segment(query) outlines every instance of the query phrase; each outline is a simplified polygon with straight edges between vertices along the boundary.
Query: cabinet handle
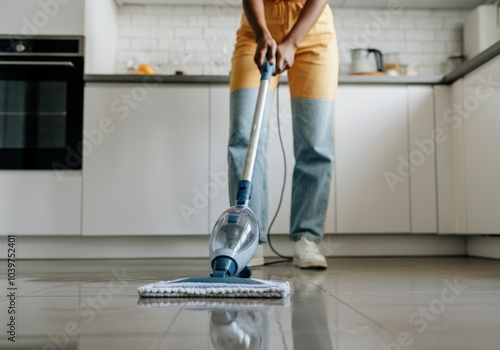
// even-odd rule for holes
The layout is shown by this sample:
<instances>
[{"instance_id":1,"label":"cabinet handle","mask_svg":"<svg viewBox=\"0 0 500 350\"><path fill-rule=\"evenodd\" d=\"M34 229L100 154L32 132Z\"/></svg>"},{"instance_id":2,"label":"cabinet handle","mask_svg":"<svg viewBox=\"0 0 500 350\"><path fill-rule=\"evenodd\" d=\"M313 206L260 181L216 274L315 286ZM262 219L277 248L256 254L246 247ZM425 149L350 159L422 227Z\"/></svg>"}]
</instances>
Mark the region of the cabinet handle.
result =
<instances>
[{"instance_id":1,"label":"cabinet handle","mask_svg":"<svg viewBox=\"0 0 500 350\"><path fill-rule=\"evenodd\" d=\"M13 66L17 65L22 66L30 65L37 66L57 66L74 67L73 63L69 61L0 61L0 65L9 65Z\"/></svg>"}]
</instances>

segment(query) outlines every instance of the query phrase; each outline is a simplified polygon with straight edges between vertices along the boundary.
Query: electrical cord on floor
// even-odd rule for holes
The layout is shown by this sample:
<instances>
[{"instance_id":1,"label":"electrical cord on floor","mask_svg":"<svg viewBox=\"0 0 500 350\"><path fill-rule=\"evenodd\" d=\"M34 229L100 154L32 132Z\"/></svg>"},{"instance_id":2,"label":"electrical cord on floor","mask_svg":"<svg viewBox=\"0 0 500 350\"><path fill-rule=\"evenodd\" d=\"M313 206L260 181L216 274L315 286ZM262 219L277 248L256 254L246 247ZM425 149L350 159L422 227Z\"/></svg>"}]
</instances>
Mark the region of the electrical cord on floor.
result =
<instances>
[{"instance_id":1,"label":"electrical cord on floor","mask_svg":"<svg viewBox=\"0 0 500 350\"><path fill-rule=\"evenodd\" d=\"M284 170L283 181L278 206L271 222L268 228L267 235L267 239L270 247L273 252L279 257L285 260L280 260L264 263L264 267L265 266L281 263L289 262L293 260L293 257L283 255L276 251L272 244L271 235L271 229L279 213L282 204L286 182L287 172L287 168L286 155L281 132L280 124L279 101L279 82L276 90L277 94L277 125L280 144L282 152L283 159L284 165Z\"/></svg>"}]
</instances>

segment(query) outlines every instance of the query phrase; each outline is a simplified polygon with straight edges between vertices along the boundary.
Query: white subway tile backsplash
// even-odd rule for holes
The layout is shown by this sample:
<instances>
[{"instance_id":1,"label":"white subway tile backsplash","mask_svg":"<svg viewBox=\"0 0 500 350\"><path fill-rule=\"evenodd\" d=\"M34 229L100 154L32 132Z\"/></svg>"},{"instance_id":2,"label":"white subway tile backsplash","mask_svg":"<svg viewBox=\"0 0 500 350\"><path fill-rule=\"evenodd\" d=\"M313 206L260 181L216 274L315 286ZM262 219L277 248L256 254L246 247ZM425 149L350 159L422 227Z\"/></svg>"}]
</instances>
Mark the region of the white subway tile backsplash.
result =
<instances>
[{"instance_id":1,"label":"white subway tile backsplash","mask_svg":"<svg viewBox=\"0 0 500 350\"><path fill-rule=\"evenodd\" d=\"M422 55L418 54L402 53L400 56L401 63L406 64L412 63L417 64L421 64L422 62Z\"/></svg>"},{"instance_id":2,"label":"white subway tile backsplash","mask_svg":"<svg viewBox=\"0 0 500 350\"><path fill-rule=\"evenodd\" d=\"M362 31L363 31L370 22L374 22L375 21L368 16L358 16L352 18L347 22L344 24L350 28L356 28Z\"/></svg>"},{"instance_id":3,"label":"white subway tile backsplash","mask_svg":"<svg viewBox=\"0 0 500 350\"><path fill-rule=\"evenodd\" d=\"M119 36L123 38L132 38L145 37L149 37L149 28L145 27L123 26L119 28Z\"/></svg>"},{"instance_id":4,"label":"white subway tile backsplash","mask_svg":"<svg viewBox=\"0 0 500 350\"><path fill-rule=\"evenodd\" d=\"M461 30L463 28L464 20L461 18L445 18L444 21L444 28L447 29Z\"/></svg>"},{"instance_id":5,"label":"white subway tile backsplash","mask_svg":"<svg viewBox=\"0 0 500 350\"><path fill-rule=\"evenodd\" d=\"M446 43L444 42L425 42L424 45L424 53L445 53L446 51Z\"/></svg>"},{"instance_id":6,"label":"white subway tile backsplash","mask_svg":"<svg viewBox=\"0 0 500 350\"><path fill-rule=\"evenodd\" d=\"M419 17L423 17L427 18L430 17L433 12L434 11L428 10L422 10L408 9L403 11L403 15L406 17L412 17L416 18Z\"/></svg>"},{"instance_id":7,"label":"white subway tile backsplash","mask_svg":"<svg viewBox=\"0 0 500 350\"><path fill-rule=\"evenodd\" d=\"M179 27L174 29L174 36L177 38L201 38L203 37L203 33L202 28L190 27Z\"/></svg>"},{"instance_id":8,"label":"white subway tile backsplash","mask_svg":"<svg viewBox=\"0 0 500 350\"><path fill-rule=\"evenodd\" d=\"M118 14L119 16L123 14L135 14L146 13L146 6L144 5L128 5L124 6L119 6L118 9Z\"/></svg>"},{"instance_id":9,"label":"white subway tile backsplash","mask_svg":"<svg viewBox=\"0 0 500 350\"><path fill-rule=\"evenodd\" d=\"M175 32L173 28L155 27L157 28L151 28L150 31L152 37L160 38L161 39L170 38L174 38L175 36Z\"/></svg>"},{"instance_id":10,"label":"white subway tile backsplash","mask_svg":"<svg viewBox=\"0 0 500 350\"><path fill-rule=\"evenodd\" d=\"M116 72L122 72L126 70L125 62L133 57L137 61L153 64L159 73L172 74L178 69L187 74L228 74L230 70L230 60L242 14L242 10L239 0L213 0L213 4L200 6L156 5L129 5L119 6L118 11L119 36L117 45ZM420 74L441 74L443 65L450 53L462 52L462 35L461 30L466 12L458 10L404 10L397 13L391 13L386 9L359 9L333 8L340 55L340 70L343 74L348 72L350 61L350 50L355 47L372 47L379 48L384 52L400 52L401 63L416 63L421 65Z\"/></svg>"},{"instance_id":11,"label":"white subway tile backsplash","mask_svg":"<svg viewBox=\"0 0 500 350\"><path fill-rule=\"evenodd\" d=\"M146 5L145 9L145 13L153 15L170 14L172 14L174 11L173 6L155 5Z\"/></svg>"},{"instance_id":12,"label":"white subway tile backsplash","mask_svg":"<svg viewBox=\"0 0 500 350\"><path fill-rule=\"evenodd\" d=\"M134 57L135 53L133 56L129 51L126 51L122 52L117 52L116 56L115 58L117 63L126 63L127 61L128 60Z\"/></svg>"},{"instance_id":13,"label":"white subway tile backsplash","mask_svg":"<svg viewBox=\"0 0 500 350\"><path fill-rule=\"evenodd\" d=\"M234 16L220 15L214 15L209 17L209 25L213 27L232 27L236 26L236 19Z\"/></svg>"},{"instance_id":14,"label":"white subway tile backsplash","mask_svg":"<svg viewBox=\"0 0 500 350\"><path fill-rule=\"evenodd\" d=\"M193 53L191 57L190 58L190 63L192 64L201 65L205 65L210 63L211 59L211 55L208 53Z\"/></svg>"},{"instance_id":15,"label":"white subway tile backsplash","mask_svg":"<svg viewBox=\"0 0 500 350\"><path fill-rule=\"evenodd\" d=\"M455 41L462 40L462 35L463 35L461 30L444 30L436 32L436 39L441 40L451 40Z\"/></svg>"},{"instance_id":16,"label":"white subway tile backsplash","mask_svg":"<svg viewBox=\"0 0 500 350\"><path fill-rule=\"evenodd\" d=\"M167 51L167 52L172 49L174 44L173 45L174 40L172 39L160 38L159 41L159 49L163 51Z\"/></svg>"},{"instance_id":17,"label":"white subway tile backsplash","mask_svg":"<svg viewBox=\"0 0 500 350\"><path fill-rule=\"evenodd\" d=\"M406 33L406 39L409 40L424 41L433 40L435 37L435 33L434 31L426 30L408 30Z\"/></svg>"},{"instance_id":18,"label":"white subway tile backsplash","mask_svg":"<svg viewBox=\"0 0 500 350\"><path fill-rule=\"evenodd\" d=\"M424 54L422 57L422 62L424 65L428 65L430 66L437 63L440 64L446 59L446 56L435 54Z\"/></svg>"},{"instance_id":19,"label":"white subway tile backsplash","mask_svg":"<svg viewBox=\"0 0 500 350\"><path fill-rule=\"evenodd\" d=\"M130 43L130 39L126 38L118 38L117 41L117 50L119 51L123 51L130 50L131 46Z\"/></svg>"},{"instance_id":20,"label":"white subway tile backsplash","mask_svg":"<svg viewBox=\"0 0 500 350\"><path fill-rule=\"evenodd\" d=\"M404 48L404 42L398 42L382 41L384 42L377 43L373 43L372 47L373 46L379 49L384 53L400 52L405 49Z\"/></svg>"},{"instance_id":21,"label":"white subway tile backsplash","mask_svg":"<svg viewBox=\"0 0 500 350\"><path fill-rule=\"evenodd\" d=\"M159 24L160 26L169 27L179 27L194 26L198 26L197 17L195 16L179 16L172 14L174 15L166 15L160 16Z\"/></svg>"},{"instance_id":22,"label":"white subway tile backsplash","mask_svg":"<svg viewBox=\"0 0 500 350\"><path fill-rule=\"evenodd\" d=\"M148 51L150 52L154 50L158 50L158 39L142 38L140 39L132 39L132 50L137 51Z\"/></svg>"},{"instance_id":23,"label":"white subway tile backsplash","mask_svg":"<svg viewBox=\"0 0 500 350\"><path fill-rule=\"evenodd\" d=\"M402 29L412 29L416 28L417 24L417 20L414 18L399 18L398 21L398 27Z\"/></svg>"},{"instance_id":24,"label":"white subway tile backsplash","mask_svg":"<svg viewBox=\"0 0 500 350\"><path fill-rule=\"evenodd\" d=\"M117 19L118 26L130 26L132 23L131 16L133 15L127 14L119 14L119 17L118 15Z\"/></svg>"},{"instance_id":25,"label":"white subway tile backsplash","mask_svg":"<svg viewBox=\"0 0 500 350\"><path fill-rule=\"evenodd\" d=\"M192 15L200 15L204 14L204 11L203 6L173 6L173 10L174 14L179 15L187 16Z\"/></svg>"},{"instance_id":26,"label":"white subway tile backsplash","mask_svg":"<svg viewBox=\"0 0 500 350\"><path fill-rule=\"evenodd\" d=\"M418 19L417 22L417 28L424 29L441 29L443 26L443 20L440 18L431 18L429 19Z\"/></svg>"},{"instance_id":27,"label":"white subway tile backsplash","mask_svg":"<svg viewBox=\"0 0 500 350\"><path fill-rule=\"evenodd\" d=\"M412 42L408 41L405 45L406 49L406 52L413 53L422 53L423 51L423 43L419 42Z\"/></svg>"},{"instance_id":28,"label":"white subway tile backsplash","mask_svg":"<svg viewBox=\"0 0 500 350\"><path fill-rule=\"evenodd\" d=\"M142 26L150 26L152 27L157 26L158 20L157 16L156 15L142 14L136 14L132 15L132 25L141 27Z\"/></svg>"},{"instance_id":29,"label":"white subway tile backsplash","mask_svg":"<svg viewBox=\"0 0 500 350\"><path fill-rule=\"evenodd\" d=\"M391 40L399 40L403 41L405 38L405 32L402 30L387 30L382 33L381 37Z\"/></svg>"},{"instance_id":30,"label":"white subway tile backsplash","mask_svg":"<svg viewBox=\"0 0 500 350\"><path fill-rule=\"evenodd\" d=\"M337 8L333 7L332 9L334 13L334 16L338 17L347 18L355 17L362 13L366 11L366 8L363 12L363 10L344 8Z\"/></svg>"},{"instance_id":31,"label":"white subway tile backsplash","mask_svg":"<svg viewBox=\"0 0 500 350\"><path fill-rule=\"evenodd\" d=\"M462 17L463 11L461 10L433 10L431 14L431 17L450 18L464 18Z\"/></svg>"},{"instance_id":32,"label":"white subway tile backsplash","mask_svg":"<svg viewBox=\"0 0 500 350\"><path fill-rule=\"evenodd\" d=\"M235 36L236 29L230 30L232 29L224 28L204 28L204 35L203 37L207 39L215 39L226 38L231 36Z\"/></svg>"},{"instance_id":33,"label":"white subway tile backsplash","mask_svg":"<svg viewBox=\"0 0 500 350\"><path fill-rule=\"evenodd\" d=\"M209 26L209 17L202 15L198 16L196 16L194 17L195 21L194 25L200 27L204 28L205 27Z\"/></svg>"},{"instance_id":34,"label":"white subway tile backsplash","mask_svg":"<svg viewBox=\"0 0 500 350\"><path fill-rule=\"evenodd\" d=\"M207 55L210 54L211 51L208 44L206 40L200 39L192 39L189 41L191 46L192 46L193 52L206 53Z\"/></svg>"}]
</instances>

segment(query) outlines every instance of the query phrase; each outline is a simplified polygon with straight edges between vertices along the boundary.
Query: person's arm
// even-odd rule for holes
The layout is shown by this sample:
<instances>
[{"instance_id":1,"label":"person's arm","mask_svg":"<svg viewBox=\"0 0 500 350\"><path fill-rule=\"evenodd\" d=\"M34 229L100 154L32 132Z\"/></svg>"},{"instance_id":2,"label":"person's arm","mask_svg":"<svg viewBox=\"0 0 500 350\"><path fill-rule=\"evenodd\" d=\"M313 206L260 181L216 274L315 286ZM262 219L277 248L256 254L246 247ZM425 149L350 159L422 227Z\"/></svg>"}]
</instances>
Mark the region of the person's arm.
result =
<instances>
[{"instance_id":1,"label":"person's arm","mask_svg":"<svg viewBox=\"0 0 500 350\"><path fill-rule=\"evenodd\" d=\"M298 19L291 30L278 46L272 37L267 27L265 17L263 0L243 0L243 7L248 21L254 33L257 43L257 47L254 60L260 70L266 57L273 65L275 56L277 66L275 74L279 74L288 69L293 65L295 52L297 48L312 27L316 22L327 3L328 0L308 0L305 4L300 14Z\"/></svg>"},{"instance_id":2,"label":"person's arm","mask_svg":"<svg viewBox=\"0 0 500 350\"><path fill-rule=\"evenodd\" d=\"M295 54L297 48L316 22L327 4L328 0L308 0L305 4L296 22L293 27L283 40L277 47L276 55L277 65L276 74L279 74L293 66Z\"/></svg>"},{"instance_id":3,"label":"person's arm","mask_svg":"<svg viewBox=\"0 0 500 350\"><path fill-rule=\"evenodd\" d=\"M251 27L257 42L257 48L255 53L254 60L260 71L266 57L270 63L274 64L277 46L276 42L272 37L267 27L267 24L265 18L263 0L243 0L243 6L246 17Z\"/></svg>"}]
</instances>

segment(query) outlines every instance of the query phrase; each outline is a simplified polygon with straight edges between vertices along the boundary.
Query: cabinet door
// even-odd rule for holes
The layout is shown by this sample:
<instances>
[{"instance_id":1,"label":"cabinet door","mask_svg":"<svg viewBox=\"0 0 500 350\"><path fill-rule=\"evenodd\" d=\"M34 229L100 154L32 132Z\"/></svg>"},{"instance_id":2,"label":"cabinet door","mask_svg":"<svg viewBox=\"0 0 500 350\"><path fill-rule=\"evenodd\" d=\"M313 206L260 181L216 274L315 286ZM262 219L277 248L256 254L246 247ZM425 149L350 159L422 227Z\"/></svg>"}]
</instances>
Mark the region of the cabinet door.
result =
<instances>
[{"instance_id":1,"label":"cabinet door","mask_svg":"<svg viewBox=\"0 0 500 350\"><path fill-rule=\"evenodd\" d=\"M408 105L407 88L403 86L344 86L339 91L336 113L335 137L336 141L336 187L337 233L410 233L410 212L408 152Z\"/></svg>"},{"instance_id":2,"label":"cabinet door","mask_svg":"<svg viewBox=\"0 0 500 350\"><path fill-rule=\"evenodd\" d=\"M229 132L229 87L226 85L212 85L210 89L210 160L209 169L210 183L213 188L213 194L210 200L210 213L209 222L210 230L212 230L218 218L229 206L234 205L234 198L229 199L228 186L228 174L227 151Z\"/></svg>"},{"instance_id":3,"label":"cabinet door","mask_svg":"<svg viewBox=\"0 0 500 350\"><path fill-rule=\"evenodd\" d=\"M169 85L99 84L88 84L85 93L85 135L86 145L83 163L83 235L169 234L208 234L209 183L208 166L208 133L209 87Z\"/></svg>"},{"instance_id":4,"label":"cabinet door","mask_svg":"<svg viewBox=\"0 0 500 350\"><path fill-rule=\"evenodd\" d=\"M465 173L466 191L467 233L478 234L500 234L500 188L499 184L500 174L500 90L497 85L500 80L500 57L499 56L464 78L463 99L458 103L463 107L464 115L463 122L465 145Z\"/></svg>"},{"instance_id":5,"label":"cabinet door","mask_svg":"<svg viewBox=\"0 0 500 350\"><path fill-rule=\"evenodd\" d=\"M0 234L39 235L81 235L81 208L82 186L82 175L80 171L70 171L61 173L53 171L0 171Z\"/></svg>"},{"instance_id":6,"label":"cabinet door","mask_svg":"<svg viewBox=\"0 0 500 350\"><path fill-rule=\"evenodd\" d=\"M0 13L0 34L29 36L34 35L84 35L84 11L85 1L81 0L73 1L64 1L56 0L52 1L30 0L25 0L21 1L3 1Z\"/></svg>"},{"instance_id":7,"label":"cabinet door","mask_svg":"<svg viewBox=\"0 0 500 350\"><path fill-rule=\"evenodd\" d=\"M453 106L462 99L463 80L459 79L451 87L447 86L437 86L434 88L435 96L435 110L436 130L441 134L437 143L437 179L439 224L438 231L441 234L455 234L466 233L466 228L465 221L466 217L465 206L465 170L464 147L464 132L461 121L449 117L453 115Z\"/></svg>"},{"instance_id":8,"label":"cabinet door","mask_svg":"<svg viewBox=\"0 0 500 350\"><path fill-rule=\"evenodd\" d=\"M410 183L411 233L437 233L436 177L435 162L436 144L441 141L444 137L441 132L437 132L434 126L434 98L432 86L408 86L409 120L409 159L412 164L414 172L409 179Z\"/></svg>"}]
</instances>

